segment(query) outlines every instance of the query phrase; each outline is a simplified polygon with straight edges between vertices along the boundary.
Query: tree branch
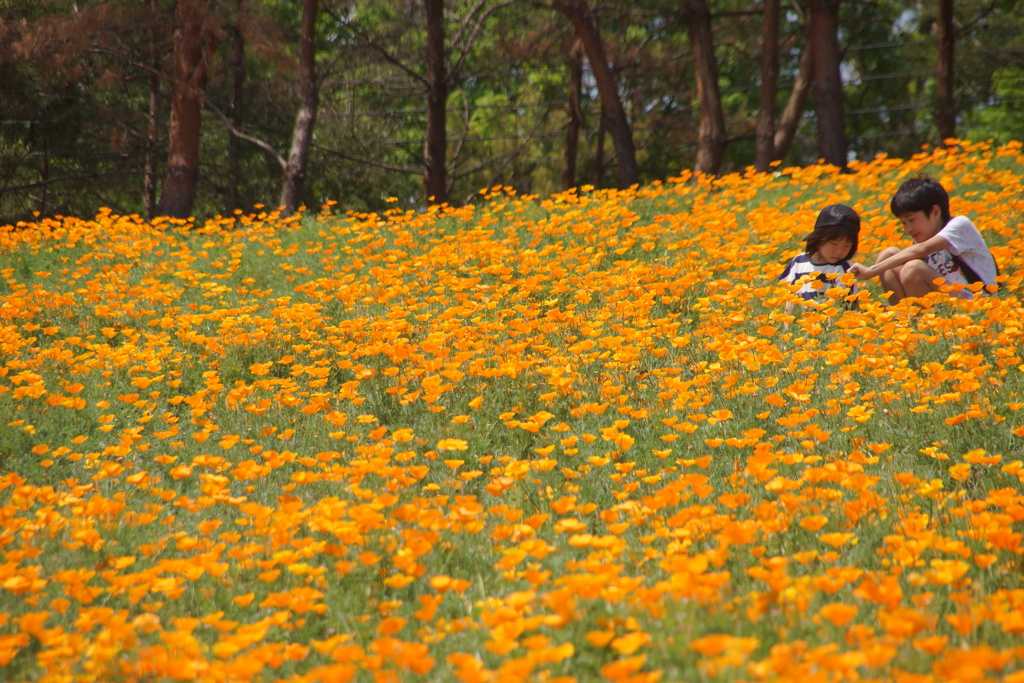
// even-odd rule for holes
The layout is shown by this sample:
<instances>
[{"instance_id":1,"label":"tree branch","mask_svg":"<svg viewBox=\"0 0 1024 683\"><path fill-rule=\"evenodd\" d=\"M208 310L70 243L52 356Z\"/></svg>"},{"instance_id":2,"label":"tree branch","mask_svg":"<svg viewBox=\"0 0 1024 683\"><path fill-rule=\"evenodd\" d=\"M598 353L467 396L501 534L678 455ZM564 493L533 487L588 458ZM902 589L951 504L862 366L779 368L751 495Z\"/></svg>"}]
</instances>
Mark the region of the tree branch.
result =
<instances>
[{"instance_id":1,"label":"tree branch","mask_svg":"<svg viewBox=\"0 0 1024 683\"><path fill-rule=\"evenodd\" d=\"M256 146L277 162L283 172L287 171L287 162L281 154L269 144L264 141L246 134L238 130L226 115L218 108L207 100L203 105L212 111L222 120L230 134L240 139L250 143Z\"/></svg>"},{"instance_id":2,"label":"tree branch","mask_svg":"<svg viewBox=\"0 0 1024 683\"><path fill-rule=\"evenodd\" d=\"M351 155L337 150L316 145L316 149L343 159L361 164L396 172L411 174L422 174L422 168L397 166L378 161L363 158Z\"/></svg>"},{"instance_id":3,"label":"tree branch","mask_svg":"<svg viewBox=\"0 0 1024 683\"><path fill-rule=\"evenodd\" d=\"M498 169L492 176L492 180L489 185L493 185L497 184L497 180L508 166L522 151L531 140L541 125L547 121L546 117L541 117L538 121L525 137L519 142L514 150L508 154L501 160L494 160L483 162L469 169L465 169L457 174L453 174L453 180L471 175L486 168L501 165ZM475 195L475 193L466 199L467 204Z\"/></svg>"},{"instance_id":4,"label":"tree branch","mask_svg":"<svg viewBox=\"0 0 1024 683\"><path fill-rule=\"evenodd\" d=\"M356 32L363 38L365 46L375 51L383 57L385 61L395 66L415 80L426 85L426 77L405 65L402 61L395 57L383 47L379 45L375 39L371 38L361 31Z\"/></svg>"},{"instance_id":5,"label":"tree branch","mask_svg":"<svg viewBox=\"0 0 1024 683\"><path fill-rule=\"evenodd\" d=\"M469 103L469 98L463 89L462 91L463 115L463 126L462 133L456 146L451 155L452 165L456 163L467 138L470 126L471 113ZM454 170L449 175L447 191L450 193L454 186L455 179Z\"/></svg>"},{"instance_id":6,"label":"tree branch","mask_svg":"<svg viewBox=\"0 0 1024 683\"><path fill-rule=\"evenodd\" d=\"M79 183L89 180L95 180L98 178L104 178L126 176L130 177L140 175L135 172L116 172L100 174L93 173L60 177L37 181L20 185L5 185L0 188L0 196L8 192L13 192L36 189L48 186L53 184L67 182L75 182Z\"/></svg>"},{"instance_id":7,"label":"tree branch","mask_svg":"<svg viewBox=\"0 0 1024 683\"><path fill-rule=\"evenodd\" d=\"M515 3L519 0L506 0L490 7L477 19L465 43L460 46L465 31L472 17L489 0L481 0L467 16L456 35L450 43L450 52L458 48L460 55L454 64L449 69L449 78L460 71L462 65L484 24L488 18L498 10Z\"/></svg>"},{"instance_id":8,"label":"tree branch","mask_svg":"<svg viewBox=\"0 0 1024 683\"><path fill-rule=\"evenodd\" d=\"M981 7L974 19L964 24L957 26L954 33L956 39L970 32L977 25L989 17L995 10L998 0L991 0Z\"/></svg>"}]
</instances>

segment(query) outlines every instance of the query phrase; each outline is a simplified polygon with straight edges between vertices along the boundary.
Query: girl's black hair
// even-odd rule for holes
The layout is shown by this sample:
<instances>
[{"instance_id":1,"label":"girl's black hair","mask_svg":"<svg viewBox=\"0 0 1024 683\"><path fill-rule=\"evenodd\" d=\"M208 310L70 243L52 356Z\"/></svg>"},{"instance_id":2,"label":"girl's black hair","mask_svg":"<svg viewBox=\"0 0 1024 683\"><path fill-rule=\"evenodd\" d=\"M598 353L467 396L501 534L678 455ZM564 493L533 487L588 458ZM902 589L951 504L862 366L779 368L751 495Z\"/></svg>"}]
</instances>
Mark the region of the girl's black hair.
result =
<instances>
[{"instance_id":1,"label":"girl's black hair","mask_svg":"<svg viewBox=\"0 0 1024 683\"><path fill-rule=\"evenodd\" d=\"M943 225L950 221L949 195L939 182L927 176L920 176L906 181L897 189L890 202L890 209L893 215L897 217L920 211L929 214L934 206L939 206Z\"/></svg>"},{"instance_id":2,"label":"girl's black hair","mask_svg":"<svg viewBox=\"0 0 1024 683\"><path fill-rule=\"evenodd\" d=\"M824 207L819 214L811 233L807 236L805 250L807 254L813 254L818 251L822 244L829 241L842 238L848 238L852 244L849 252L843 259L848 260L856 254L858 248L860 224L859 214L849 206L841 204L835 204Z\"/></svg>"}]
</instances>

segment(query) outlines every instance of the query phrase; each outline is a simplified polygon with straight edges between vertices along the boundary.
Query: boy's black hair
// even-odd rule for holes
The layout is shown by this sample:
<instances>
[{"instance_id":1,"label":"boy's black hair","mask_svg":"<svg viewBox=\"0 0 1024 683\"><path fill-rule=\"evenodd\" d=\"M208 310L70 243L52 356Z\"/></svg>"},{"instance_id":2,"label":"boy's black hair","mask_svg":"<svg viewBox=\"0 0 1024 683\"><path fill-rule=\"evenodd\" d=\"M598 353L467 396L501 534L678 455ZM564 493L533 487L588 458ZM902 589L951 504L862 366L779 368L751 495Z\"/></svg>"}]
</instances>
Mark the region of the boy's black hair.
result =
<instances>
[{"instance_id":1,"label":"boy's black hair","mask_svg":"<svg viewBox=\"0 0 1024 683\"><path fill-rule=\"evenodd\" d=\"M817 218L812 232L807 236L805 250L807 254L813 255L823 243L844 237L850 239L852 243L851 248L843 260L848 260L856 254L858 247L860 224L859 214L849 206L842 204L832 204L822 209Z\"/></svg>"},{"instance_id":2,"label":"boy's black hair","mask_svg":"<svg viewBox=\"0 0 1024 683\"><path fill-rule=\"evenodd\" d=\"M919 211L929 214L934 206L939 206L943 225L949 222L950 218L949 197L948 193L938 181L926 176L920 176L906 181L897 189L890 202L890 209L893 215L898 217Z\"/></svg>"}]
</instances>

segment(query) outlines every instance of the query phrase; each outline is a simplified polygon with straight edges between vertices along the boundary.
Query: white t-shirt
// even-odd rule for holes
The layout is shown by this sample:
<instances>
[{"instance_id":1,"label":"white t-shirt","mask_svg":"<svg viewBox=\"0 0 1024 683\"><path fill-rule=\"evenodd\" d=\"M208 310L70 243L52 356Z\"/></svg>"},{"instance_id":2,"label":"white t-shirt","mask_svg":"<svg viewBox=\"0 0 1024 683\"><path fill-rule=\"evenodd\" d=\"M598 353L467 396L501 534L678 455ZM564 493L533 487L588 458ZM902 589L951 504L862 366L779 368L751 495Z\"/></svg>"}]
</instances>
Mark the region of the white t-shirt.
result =
<instances>
[{"instance_id":1,"label":"white t-shirt","mask_svg":"<svg viewBox=\"0 0 1024 683\"><path fill-rule=\"evenodd\" d=\"M949 249L941 249L929 255L924 259L928 265L944 277L947 284L968 284L969 280L953 259L954 255L958 256L987 284L994 284L997 273L995 262L981 234L966 216L955 216L938 233L949 245Z\"/></svg>"}]
</instances>

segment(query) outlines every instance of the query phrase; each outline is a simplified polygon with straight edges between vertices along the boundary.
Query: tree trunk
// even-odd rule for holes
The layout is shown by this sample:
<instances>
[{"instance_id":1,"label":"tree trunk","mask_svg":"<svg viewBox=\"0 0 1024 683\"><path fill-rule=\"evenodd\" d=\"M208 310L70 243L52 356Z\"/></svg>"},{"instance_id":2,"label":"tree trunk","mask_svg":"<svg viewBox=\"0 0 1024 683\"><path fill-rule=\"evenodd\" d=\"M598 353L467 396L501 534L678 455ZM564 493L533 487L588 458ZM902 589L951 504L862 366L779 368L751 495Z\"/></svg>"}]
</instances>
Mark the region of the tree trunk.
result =
<instances>
[{"instance_id":1,"label":"tree trunk","mask_svg":"<svg viewBox=\"0 0 1024 683\"><path fill-rule=\"evenodd\" d=\"M200 7L200 0L176 0L174 50L174 77L169 135L169 154L162 196L156 210L156 214L186 219L191 215L197 192L200 140L201 114L207 77L209 53L213 51L214 44L206 45L206 36L203 25L204 8Z\"/></svg>"},{"instance_id":2,"label":"tree trunk","mask_svg":"<svg viewBox=\"0 0 1024 683\"><path fill-rule=\"evenodd\" d=\"M779 21L780 13L779 0L764 0L763 13L761 80L759 95L759 109L756 121L755 146L755 169L760 172L768 172L775 157L775 104L779 72Z\"/></svg>"},{"instance_id":3,"label":"tree trunk","mask_svg":"<svg viewBox=\"0 0 1024 683\"><path fill-rule=\"evenodd\" d=\"M814 70L814 61L813 34L808 27L806 39L802 50L797 74L788 99L775 131L773 160L781 160L787 155L791 147L800 123L813 80Z\"/></svg>"},{"instance_id":4,"label":"tree trunk","mask_svg":"<svg viewBox=\"0 0 1024 683\"><path fill-rule=\"evenodd\" d=\"M607 126L612 138L618 166L618 175L620 188L625 188L639 183L639 174L630 125L620 98L615 80L608 62L599 30L592 12L586 0L558 0L552 4L557 9L565 14L572 24L585 49L598 89Z\"/></svg>"},{"instance_id":5,"label":"tree trunk","mask_svg":"<svg viewBox=\"0 0 1024 683\"><path fill-rule=\"evenodd\" d=\"M721 104L717 64L715 59L711 17L706 0L685 0L683 7L684 16L687 26L694 66L699 107L698 145L694 169L699 173L717 175L721 167L726 141L724 116Z\"/></svg>"},{"instance_id":6,"label":"tree trunk","mask_svg":"<svg viewBox=\"0 0 1024 683\"><path fill-rule=\"evenodd\" d=\"M607 127L606 118L602 110L599 115L598 129L596 136L596 144L593 171L593 186L597 188L602 188L605 166L605 140Z\"/></svg>"},{"instance_id":7,"label":"tree trunk","mask_svg":"<svg viewBox=\"0 0 1024 683\"><path fill-rule=\"evenodd\" d=\"M578 36L574 41L569 53L569 68L568 119L566 131L566 141L562 180L562 191L568 190L576 186L579 132L582 124L582 109L581 104L582 94L583 48Z\"/></svg>"},{"instance_id":8,"label":"tree trunk","mask_svg":"<svg viewBox=\"0 0 1024 683\"><path fill-rule=\"evenodd\" d=\"M444 0L424 0L426 12L426 62L427 118L424 157L425 172L424 181L428 201L432 203L444 203L447 199L447 169L446 164L447 142L447 103L449 92L445 45Z\"/></svg>"},{"instance_id":9,"label":"tree trunk","mask_svg":"<svg viewBox=\"0 0 1024 683\"><path fill-rule=\"evenodd\" d=\"M285 172L284 184L280 203L285 215L291 214L299 207L303 190L309 149L316 120L319 101L319 92L316 71L315 53L316 43L316 22L319 9L319 0L304 0L300 38L300 104L293 130L292 140Z\"/></svg>"},{"instance_id":10,"label":"tree trunk","mask_svg":"<svg viewBox=\"0 0 1024 683\"><path fill-rule=\"evenodd\" d=\"M244 109L243 95L244 79L244 66L245 44L240 25L243 0L237 0L236 9L236 23L233 29L233 39L231 61L233 76L233 87L231 107L230 112L232 125L238 130L242 129ZM238 190L240 167L241 141L236 135L230 135L228 143L228 184L227 209L228 213L240 208L240 199Z\"/></svg>"},{"instance_id":11,"label":"tree trunk","mask_svg":"<svg viewBox=\"0 0 1024 683\"><path fill-rule=\"evenodd\" d=\"M40 186L41 190L37 207L37 211L42 215L48 214L48 203L50 172L50 152L49 135L45 132L41 135L42 143L42 153L40 167Z\"/></svg>"},{"instance_id":12,"label":"tree trunk","mask_svg":"<svg viewBox=\"0 0 1024 683\"><path fill-rule=\"evenodd\" d=\"M157 184L156 153L159 137L160 89L160 76L159 55L153 54L153 69L149 78L149 106L147 132L147 145L145 155L144 188L145 198L145 214L147 219L152 219L156 213L157 201Z\"/></svg>"},{"instance_id":13,"label":"tree trunk","mask_svg":"<svg viewBox=\"0 0 1024 683\"><path fill-rule=\"evenodd\" d=\"M819 155L826 163L845 169L847 151L844 130L843 99L840 66L841 59L838 38L838 12L839 0L809 0L810 11L809 24L813 36L815 112L817 120Z\"/></svg>"},{"instance_id":14,"label":"tree trunk","mask_svg":"<svg viewBox=\"0 0 1024 683\"><path fill-rule=\"evenodd\" d=\"M936 118L940 142L956 137L954 85L955 43L953 0L939 0L939 8L937 25L938 61Z\"/></svg>"}]
</instances>

